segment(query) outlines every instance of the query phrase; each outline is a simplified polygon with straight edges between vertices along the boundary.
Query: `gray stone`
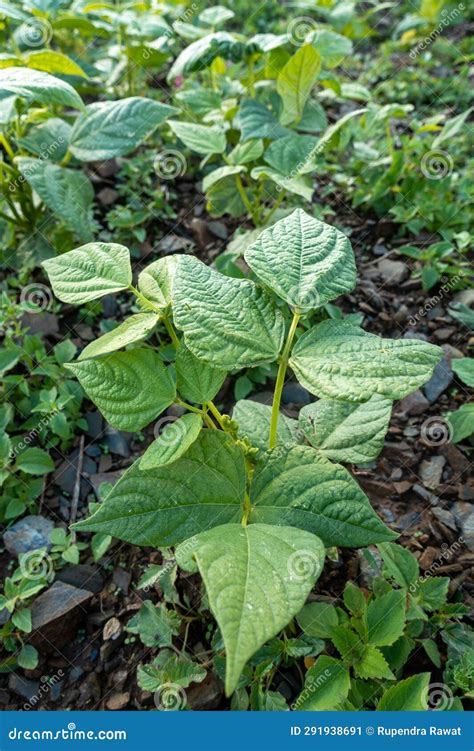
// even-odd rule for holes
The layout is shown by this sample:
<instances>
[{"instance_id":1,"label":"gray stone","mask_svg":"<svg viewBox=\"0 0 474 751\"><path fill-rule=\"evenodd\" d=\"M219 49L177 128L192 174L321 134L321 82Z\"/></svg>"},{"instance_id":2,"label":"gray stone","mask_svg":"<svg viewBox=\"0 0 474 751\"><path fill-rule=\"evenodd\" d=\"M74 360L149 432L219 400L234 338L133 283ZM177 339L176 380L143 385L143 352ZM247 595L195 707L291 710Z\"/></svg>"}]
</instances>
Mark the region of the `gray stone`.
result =
<instances>
[{"instance_id":1,"label":"gray stone","mask_svg":"<svg viewBox=\"0 0 474 751\"><path fill-rule=\"evenodd\" d=\"M446 462L445 456L436 455L428 459L426 459L421 462L419 468L419 472L423 483L426 487L435 490L441 482L443 470Z\"/></svg>"},{"instance_id":2,"label":"gray stone","mask_svg":"<svg viewBox=\"0 0 474 751\"><path fill-rule=\"evenodd\" d=\"M384 282L389 286L397 285L404 281L409 276L409 270L405 263L398 261L394 261L388 258L384 258L378 262L378 271Z\"/></svg>"},{"instance_id":3,"label":"gray stone","mask_svg":"<svg viewBox=\"0 0 474 751\"><path fill-rule=\"evenodd\" d=\"M40 686L39 682L27 679L15 673L11 673L9 677L8 684L10 690L22 697L28 702L38 693Z\"/></svg>"},{"instance_id":4,"label":"gray stone","mask_svg":"<svg viewBox=\"0 0 474 751\"><path fill-rule=\"evenodd\" d=\"M423 413L430 405L429 401L425 397L422 392L418 389L401 400L398 405L398 409L407 415L418 415Z\"/></svg>"},{"instance_id":5,"label":"gray stone","mask_svg":"<svg viewBox=\"0 0 474 751\"><path fill-rule=\"evenodd\" d=\"M456 523L455 519L452 513L446 509L435 507L431 511L436 518L444 525L453 531L457 531Z\"/></svg>"},{"instance_id":6,"label":"gray stone","mask_svg":"<svg viewBox=\"0 0 474 751\"><path fill-rule=\"evenodd\" d=\"M474 510L471 504L458 501L453 505L452 510L454 517L457 522L462 533L462 537L464 542L470 551L474 551Z\"/></svg>"},{"instance_id":7,"label":"gray stone","mask_svg":"<svg viewBox=\"0 0 474 751\"><path fill-rule=\"evenodd\" d=\"M78 588L87 590L96 594L102 591L104 584L104 580L98 568L94 566L85 564L76 564L67 566L56 574L56 580Z\"/></svg>"},{"instance_id":8,"label":"gray stone","mask_svg":"<svg viewBox=\"0 0 474 751\"><path fill-rule=\"evenodd\" d=\"M442 393L446 390L453 380L453 373L448 359L445 356L436 366L430 379L424 386L424 392L426 397L430 403L435 402Z\"/></svg>"},{"instance_id":9,"label":"gray stone","mask_svg":"<svg viewBox=\"0 0 474 751\"><path fill-rule=\"evenodd\" d=\"M6 548L12 555L18 556L23 553L42 548L50 549L49 535L54 528L54 524L51 520L41 516L31 515L24 518L14 523L3 535L3 541Z\"/></svg>"},{"instance_id":10,"label":"gray stone","mask_svg":"<svg viewBox=\"0 0 474 751\"><path fill-rule=\"evenodd\" d=\"M112 453L127 458L130 456L130 444L131 438L130 434L118 430L108 425L107 424L104 434L104 442Z\"/></svg>"},{"instance_id":11,"label":"gray stone","mask_svg":"<svg viewBox=\"0 0 474 751\"><path fill-rule=\"evenodd\" d=\"M310 403L314 400L310 393L301 385L295 382L288 382L283 388L282 397L282 401L285 405L291 403L300 406L304 406Z\"/></svg>"},{"instance_id":12,"label":"gray stone","mask_svg":"<svg viewBox=\"0 0 474 751\"><path fill-rule=\"evenodd\" d=\"M55 581L51 587L40 595L32 604L31 609L33 632L29 641L41 651L54 652L55 648L60 649L74 638L80 620L85 613L84 604L93 597L92 591L77 588L61 581Z\"/></svg>"}]
</instances>

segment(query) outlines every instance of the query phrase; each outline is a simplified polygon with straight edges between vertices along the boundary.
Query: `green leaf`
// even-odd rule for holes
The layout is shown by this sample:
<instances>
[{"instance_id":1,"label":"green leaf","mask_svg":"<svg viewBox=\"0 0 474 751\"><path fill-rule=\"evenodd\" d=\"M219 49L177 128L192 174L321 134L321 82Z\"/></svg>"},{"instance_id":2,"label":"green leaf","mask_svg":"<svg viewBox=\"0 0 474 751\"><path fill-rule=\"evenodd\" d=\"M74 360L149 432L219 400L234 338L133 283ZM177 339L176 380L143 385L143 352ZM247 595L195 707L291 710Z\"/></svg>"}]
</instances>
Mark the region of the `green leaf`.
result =
<instances>
[{"instance_id":1,"label":"green leaf","mask_svg":"<svg viewBox=\"0 0 474 751\"><path fill-rule=\"evenodd\" d=\"M433 639L422 639L421 643L426 653L429 658L437 668L441 668L442 661L440 653L438 647L436 643Z\"/></svg>"},{"instance_id":2,"label":"green leaf","mask_svg":"<svg viewBox=\"0 0 474 751\"><path fill-rule=\"evenodd\" d=\"M178 56L172 66L167 76L167 80L171 81L175 78L189 72L203 69L213 62L215 55L214 51L219 43L234 42L235 37L227 32L222 31L209 34L195 41L186 47Z\"/></svg>"},{"instance_id":3,"label":"green leaf","mask_svg":"<svg viewBox=\"0 0 474 751\"><path fill-rule=\"evenodd\" d=\"M219 368L228 370L254 366L276 359L281 348L284 335L284 323L283 318L266 292L251 281L229 278L209 268L193 257L182 255L175 281L174 294L174 320L177 327L183 330L186 345L196 356Z\"/></svg>"},{"instance_id":4,"label":"green leaf","mask_svg":"<svg viewBox=\"0 0 474 751\"><path fill-rule=\"evenodd\" d=\"M131 316L113 330L87 345L81 353L78 359L83 360L93 358L114 352L125 347L130 344L143 340L149 335L159 321L159 315L150 313L140 313Z\"/></svg>"},{"instance_id":5,"label":"green leaf","mask_svg":"<svg viewBox=\"0 0 474 751\"><path fill-rule=\"evenodd\" d=\"M318 52L321 57L322 63L325 69L336 67L343 61L343 59L352 53L352 41L346 37L326 29L316 29L310 39L311 43Z\"/></svg>"},{"instance_id":6,"label":"green leaf","mask_svg":"<svg viewBox=\"0 0 474 751\"><path fill-rule=\"evenodd\" d=\"M350 677L348 669L337 659L324 655L317 658L313 666L307 671L303 690L292 706L293 711L324 711L335 710L341 702L347 698L350 688Z\"/></svg>"},{"instance_id":7,"label":"green leaf","mask_svg":"<svg viewBox=\"0 0 474 751\"><path fill-rule=\"evenodd\" d=\"M10 94L47 105L57 104L71 107L81 110L85 108L80 96L71 85L45 72L33 70L27 67L11 67L0 71L0 97Z\"/></svg>"},{"instance_id":8,"label":"green leaf","mask_svg":"<svg viewBox=\"0 0 474 751\"><path fill-rule=\"evenodd\" d=\"M312 602L305 605L301 611L297 614L296 619L299 625L305 633L310 636L325 639L331 637L333 629L338 625L338 615L335 607L329 603L319 602Z\"/></svg>"},{"instance_id":9,"label":"green leaf","mask_svg":"<svg viewBox=\"0 0 474 751\"><path fill-rule=\"evenodd\" d=\"M262 232L256 241L249 246L245 252L245 259L256 275L290 305L304 312L316 308L346 292L351 291L355 285L356 273L354 257L350 243L345 235L326 223L316 220L301 209L297 209L288 216Z\"/></svg>"},{"instance_id":10,"label":"green leaf","mask_svg":"<svg viewBox=\"0 0 474 751\"><path fill-rule=\"evenodd\" d=\"M232 416L239 424L239 430L238 432L240 437L247 437L254 447L258 448L263 451L268 450L271 416L272 410L271 406L267 405L251 400L242 399L237 402L233 410ZM278 422L277 443L288 446L298 443L298 425L295 419L288 418L285 414L280 414Z\"/></svg>"},{"instance_id":11,"label":"green leaf","mask_svg":"<svg viewBox=\"0 0 474 751\"><path fill-rule=\"evenodd\" d=\"M377 706L377 711L426 711L428 707L426 699L429 687L430 679L430 673L420 673L399 682L387 690L382 696Z\"/></svg>"},{"instance_id":12,"label":"green leaf","mask_svg":"<svg viewBox=\"0 0 474 751\"><path fill-rule=\"evenodd\" d=\"M155 692L167 686L179 686L186 688L192 683L199 683L203 681L206 676L206 670L182 655L178 655L170 650L162 650L152 663L139 666L137 673L137 678L139 686L146 691ZM168 708L166 705L165 696L159 696L165 708L171 709L176 708L171 704ZM170 691L170 701L172 699Z\"/></svg>"},{"instance_id":13,"label":"green leaf","mask_svg":"<svg viewBox=\"0 0 474 751\"><path fill-rule=\"evenodd\" d=\"M171 646L172 642L172 637L178 633L179 629L179 618L175 612L168 610L165 603L155 606L151 601L144 601L139 610L136 629L144 645L150 647L160 647Z\"/></svg>"},{"instance_id":14,"label":"green leaf","mask_svg":"<svg viewBox=\"0 0 474 751\"><path fill-rule=\"evenodd\" d=\"M19 666L24 669L32 670L36 668L38 664L38 653L35 647L29 644L24 644L21 649L17 657L17 662Z\"/></svg>"},{"instance_id":15,"label":"green leaf","mask_svg":"<svg viewBox=\"0 0 474 751\"><path fill-rule=\"evenodd\" d=\"M156 306L164 310L172 303L172 291L174 279L179 261L179 256L174 255L161 258L147 266L139 275L138 280L138 287L140 292L150 301Z\"/></svg>"},{"instance_id":16,"label":"green leaf","mask_svg":"<svg viewBox=\"0 0 474 751\"><path fill-rule=\"evenodd\" d=\"M282 175L270 167L264 165L256 167L251 171L251 176L253 180L268 179L285 190L300 196L307 201L311 201L314 191L314 186L311 181L298 175L294 177Z\"/></svg>"},{"instance_id":17,"label":"green leaf","mask_svg":"<svg viewBox=\"0 0 474 751\"><path fill-rule=\"evenodd\" d=\"M373 460L382 450L391 415L392 401L375 393L367 402L358 403L321 399L302 408L299 415L299 426L309 442L331 460L355 463L363 463Z\"/></svg>"},{"instance_id":18,"label":"green leaf","mask_svg":"<svg viewBox=\"0 0 474 751\"><path fill-rule=\"evenodd\" d=\"M221 369L215 368L198 358L182 343L177 352L175 365L176 369L177 383L177 390L181 397L193 403L202 404L213 400L220 389L226 377L226 371Z\"/></svg>"},{"instance_id":19,"label":"green leaf","mask_svg":"<svg viewBox=\"0 0 474 751\"><path fill-rule=\"evenodd\" d=\"M216 189L219 187L219 183L223 182L225 179L239 173L247 171L245 167L240 165L236 166L226 165L212 171L205 176L202 182L202 190L207 193L212 188Z\"/></svg>"},{"instance_id":20,"label":"green leaf","mask_svg":"<svg viewBox=\"0 0 474 751\"><path fill-rule=\"evenodd\" d=\"M359 678L366 679L386 679L393 680L395 677L389 667L384 656L379 650L372 646L364 646L362 650L361 656L354 661L354 669L355 673Z\"/></svg>"},{"instance_id":21,"label":"green leaf","mask_svg":"<svg viewBox=\"0 0 474 751\"><path fill-rule=\"evenodd\" d=\"M366 496L346 469L339 465L333 464L308 446L296 446L287 450L277 447L263 456L257 464L251 488L252 520L270 524L289 524L312 532L320 537L326 546L359 547L395 538L396 534L386 527L374 512Z\"/></svg>"},{"instance_id":22,"label":"green leaf","mask_svg":"<svg viewBox=\"0 0 474 751\"><path fill-rule=\"evenodd\" d=\"M233 11L220 5L216 5L204 9L199 15L199 21L203 24L215 27L234 17Z\"/></svg>"},{"instance_id":23,"label":"green leaf","mask_svg":"<svg viewBox=\"0 0 474 751\"><path fill-rule=\"evenodd\" d=\"M462 405L456 411L448 413L446 417L452 429L451 441L454 443L458 443L471 436L474 432L474 402L470 402Z\"/></svg>"},{"instance_id":24,"label":"green leaf","mask_svg":"<svg viewBox=\"0 0 474 751\"><path fill-rule=\"evenodd\" d=\"M55 294L61 301L76 304L81 304L127 288L131 284L132 278L129 251L123 245L93 242L57 257L44 261L42 265L48 274Z\"/></svg>"},{"instance_id":25,"label":"green leaf","mask_svg":"<svg viewBox=\"0 0 474 751\"><path fill-rule=\"evenodd\" d=\"M350 613L357 616L363 616L366 611L366 601L363 592L355 585L352 582L348 581L344 589L343 598L345 606Z\"/></svg>"},{"instance_id":26,"label":"green leaf","mask_svg":"<svg viewBox=\"0 0 474 751\"><path fill-rule=\"evenodd\" d=\"M25 58L26 65L31 68L53 74L80 76L84 78L89 78L84 71L79 65L66 55L60 52L47 49L49 50L41 50L30 52Z\"/></svg>"},{"instance_id":27,"label":"green leaf","mask_svg":"<svg viewBox=\"0 0 474 751\"><path fill-rule=\"evenodd\" d=\"M417 560L410 551L400 545L392 543L382 543L377 546L384 563L384 573L393 580L401 587L408 589L411 584L415 583L419 576L419 568Z\"/></svg>"},{"instance_id":28,"label":"green leaf","mask_svg":"<svg viewBox=\"0 0 474 751\"><path fill-rule=\"evenodd\" d=\"M54 469L54 463L50 456L45 450L34 447L26 448L17 458L15 464L15 469L20 470L28 474L35 475L43 475L53 471Z\"/></svg>"},{"instance_id":29,"label":"green leaf","mask_svg":"<svg viewBox=\"0 0 474 751\"><path fill-rule=\"evenodd\" d=\"M446 603L450 581L449 577L433 576L423 579L419 582L418 591L419 593L418 602L425 610L432 611L441 609Z\"/></svg>"},{"instance_id":30,"label":"green leaf","mask_svg":"<svg viewBox=\"0 0 474 751\"><path fill-rule=\"evenodd\" d=\"M302 336L295 345L290 361L290 365L303 386L318 396L358 402L368 400L375 392L391 399L401 399L428 381L436 364L444 354L441 348L422 341L410 339L385 339L368 333L348 321L327 320L317 325Z\"/></svg>"},{"instance_id":31,"label":"green leaf","mask_svg":"<svg viewBox=\"0 0 474 751\"><path fill-rule=\"evenodd\" d=\"M85 113L76 120L71 134L70 151L78 159L85 162L98 161L125 155L141 144L162 123L171 115L177 112L176 108L142 97L131 97L115 101L96 102L88 106Z\"/></svg>"},{"instance_id":32,"label":"green leaf","mask_svg":"<svg viewBox=\"0 0 474 751\"><path fill-rule=\"evenodd\" d=\"M446 121L441 132L436 136L432 143L431 148L436 149L446 140L454 138L463 127L473 108L469 108L468 110Z\"/></svg>"},{"instance_id":33,"label":"green leaf","mask_svg":"<svg viewBox=\"0 0 474 751\"><path fill-rule=\"evenodd\" d=\"M175 386L169 372L157 354L150 349L135 349L130 351L115 353L99 359L86 360L66 365L76 376L89 397L99 409L110 424L120 430L135 431L147 425L173 402L176 394Z\"/></svg>"},{"instance_id":34,"label":"green leaf","mask_svg":"<svg viewBox=\"0 0 474 751\"><path fill-rule=\"evenodd\" d=\"M321 58L318 52L309 43L299 48L286 64L280 72L277 79L277 91L283 102L283 113L281 119L282 126L301 119L306 101L317 78L321 65Z\"/></svg>"},{"instance_id":35,"label":"green leaf","mask_svg":"<svg viewBox=\"0 0 474 751\"><path fill-rule=\"evenodd\" d=\"M404 590L392 590L392 591L371 601L367 608L366 620L367 624L368 643L374 646L390 646L403 634L405 625L406 593Z\"/></svg>"},{"instance_id":36,"label":"green leaf","mask_svg":"<svg viewBox=\"0 0 474 751\"><path fill-rule=\"evenodd\" d=\"M44 159L37 159L29 157L17 157L15 161L22 175L48 208L70 229L82 240L90 240L93 234L92 205L94 194L91 182L84 173L59 166Z\"/></svg>"},{"instance_id":37,"label":"green leaf","mask_svg":"<svg viewBox=\"0 0 474 751\"><path fill-rule=\"evenodd\" d=\"M237 524L227 524L213 529L199 536L194 555L205 584L211 609L219 625L224 641L226 652L226 694L230 695L236 687L241 673L248 659L268 640L277 634L301 608L322 569L325 552L321 541L313 535L290 527L275 527L259 524L251 524L245 527ZM308 565L300 568L297 562L304 559Z\"/></svg>"},{"instance_id":38,"label":"green leaf","mask_svg":"<svg viewBox=\"0 0 474 751\"><path fill-rule=\"evenodd\" d=\"M172 130L179 139L190 149L202 155L217 154L223 153L226 148L226 139L225 132L218 126L207 126L194 123L181 122L170 119L169 124Z\"/></svg>"},{"instance_id":39,"label":"green leaf","mask_svg":"<svg viewBox=\"0 0 474 751\"><path fill-rule=\"evenodd\" d=\"M32 631L32 625L31 612L29 608L22 608L24 609L15 610L12 615L12 621L16 628L20 629L22 632L29 633Z\"/></svg>"},{"instance_id":40,"label":"green leaf","mask_svg":"<svg viewBox=\"0 0 474 751\"><path fill-rule=\"evenodd\" d=\"M95 562L98 562L105 554L110 546L112 542L112 536L105 534L97 533L92 536L91 543L91 549L93 556Z\"/></svg>"},{"instance_id":41,"label":"green leaf","mask_svg":"<svg viewBox=\"0 0 474 751\"><path fill-rule=\"evenodd\" d=\"M474 388L474 358L465 357L458 359L453 359L452 364L452 369L461 380L467 385Z\"/></svg>"},{"instance_id":42,"label":"green leaf","mask_svg":"<svg viewBox=\"0 0 474 751\"><path fill-rule=\"evenodd\" d=\"M192 413L184 415L176 421L167 424L162 433L153 442L148 448L140 460L140 468L143 470L151 469L173 463L183 455L195 441L199 435L202 427L202 416Z\"/></svg>"},{"instance_id":43,"label":"green leaf","mask_svg":"<svg viewBox=\"0 0 474 751\"><path fill-rule=\"evenodd\" d=\"M276 139L281 138L289 134L289 131L281 126L267 107L263 104L253 99L244 99L241 104L239 112L236 119L236 127L241 130L241 143L256 139Z\"/></svg>"},{"instance_id":44,"label":"green leaf","mask_svg":"<svg viewBox=\"0 0 474 751\"><path fill-rule=\"evenodd\" d=\"M137 461L122 477L98 509L90 518L75 525L77 530L104 532L136 545L166 547L174 545L216 525L240 520L245 490L245 467L243 453L228 436L219 431L202 430L198 438L185 455L172 464L150 470L142 470Z\"/></svg>"},{"instance_id":45,"label":"green leaf","mask_svg":"<svg viewBox=\"0 0 474 751\"><path fill-rule=\"evenodd\" d=\"M305 166L313 151L316 142L314 137L302 135L292 134L272 142L265 152L264 158L265 162L282 175L287 176L294 176L303 173Z\"/></svg>"},{"instance_id":46,"label":"green leaf","mask_svg":"<svg viewBox=\"0 0 474 751\"><path fill-rule=\"evenodd\" d=\"M244 143L238 143L228 155L228 159L231 164L238 166L257 160L263 155L264 147L262 139L255 139Z\"/></svg>"}]
</instances>

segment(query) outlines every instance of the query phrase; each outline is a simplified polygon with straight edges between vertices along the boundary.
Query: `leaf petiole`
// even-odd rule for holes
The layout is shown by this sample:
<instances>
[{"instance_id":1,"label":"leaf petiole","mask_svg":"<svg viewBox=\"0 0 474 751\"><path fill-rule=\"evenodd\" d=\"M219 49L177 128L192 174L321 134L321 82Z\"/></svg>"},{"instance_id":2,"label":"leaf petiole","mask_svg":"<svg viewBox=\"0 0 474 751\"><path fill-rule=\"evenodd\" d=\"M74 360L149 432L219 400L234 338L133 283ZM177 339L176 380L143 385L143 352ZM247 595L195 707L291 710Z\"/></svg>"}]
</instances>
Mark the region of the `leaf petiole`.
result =
<instances>
[{"instance_id":1,"label":"leaf petiole","mask_svg":"<svg viewBox=\"0 0 474 751\"><path fill-rule=\"evenodd\" d=\"M281 356L277 376L272 407L269 442L269 449L273 448L276 444L277 440L277 435L279 412L283 387L291 349L294 337L301 315L296 309L293 313L293 317L285 344Z\"/></svg>"}]
</instances>

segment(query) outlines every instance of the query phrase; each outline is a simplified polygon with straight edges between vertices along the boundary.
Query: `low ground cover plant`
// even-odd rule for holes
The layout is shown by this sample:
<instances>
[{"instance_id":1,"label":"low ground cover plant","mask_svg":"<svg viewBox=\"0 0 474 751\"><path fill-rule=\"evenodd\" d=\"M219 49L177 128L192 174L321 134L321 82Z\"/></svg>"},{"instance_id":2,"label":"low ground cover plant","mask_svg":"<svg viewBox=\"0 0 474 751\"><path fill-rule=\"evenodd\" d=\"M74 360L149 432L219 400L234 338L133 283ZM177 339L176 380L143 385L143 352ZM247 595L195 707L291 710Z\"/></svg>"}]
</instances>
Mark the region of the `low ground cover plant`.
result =
<instances>
[{"instance_id":1,"label":"low ground cover plant","mask_svg":"<svg viewBox=\"0 0 474 751\"><path fill-rule=\"evenodd\" d=\"M136 544L175 550L176 561L184 571L200 573L206 589L209 606L218 624L225 649L225 683L227 696L235 691L246 663L269 640L276 636L301 610L321 572L327 550L335 546L358 547L393 541L397 535L379 519L361 488L341 463L368 462L380 452L389 423L392 401L403 397L426 382L443 353L438 347L417 339L384 339L363 330L351 317L321 320L322 306L355 286L356 268L350 243L343 233L298 209L263 232L244 254L253 278L243 280L226 277L191 256L168 256L145 267L134 287L128 249L116 244L91 243L44 263L55 294L65 303L82 304L110 293L129 289L141 310L84 349L76 362L66 364L110 424L123 430L140 430L174 403L187 412L161 432L142 457L128 469L92 516L75 524L75 530L105 533ZM232 416L220 413L213 401L228 372L277 361L278 369L272 406L243 401L236 403ZM280 414L281 395L288 367L318 400L302 410L298 422ZM174 363L167 365L159 352L174 347Z\"/></svg>"}]
</instances>

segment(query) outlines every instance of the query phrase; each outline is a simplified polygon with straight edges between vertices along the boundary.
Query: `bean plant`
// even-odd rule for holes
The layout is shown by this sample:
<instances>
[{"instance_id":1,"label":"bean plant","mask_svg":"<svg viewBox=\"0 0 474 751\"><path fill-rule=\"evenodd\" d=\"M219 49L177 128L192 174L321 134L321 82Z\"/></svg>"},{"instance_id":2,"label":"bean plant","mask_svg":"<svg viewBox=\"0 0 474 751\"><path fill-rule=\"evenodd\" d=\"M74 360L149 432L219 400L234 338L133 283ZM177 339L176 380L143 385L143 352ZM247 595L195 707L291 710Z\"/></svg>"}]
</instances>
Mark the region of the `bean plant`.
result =
<instances>
[{"instance_id":1,"label":"bean plant","mask_svg":"<svg viewBox=\"0 0 474 751\"><path fill-rule=\"evenodd\" d=\"M349 317L312 323L313 313L356 286L356 266L350 242L343 233L299 209L263 231L244 253L253 278L229 278L189 255L172 255L146 266L134 286L128 250L119 244L90 243L43 263L55 293L65 303L82 304L107 294L128 290L135 296L139 311L85 348L76 362L66 364L107 420L115 428L131 431L142 429L174 404L187 411L174 423L165 428L137 461L130 466L91 517L73 525L77 531L105 533L137 545L175 549L176 560L183 571L200 572L211 610L220 628L226 652L225 691L231 696L249 659L301 611L323 568L327 548L360 547L394 540L397 535L376 515L367 497L343 464L372 461L382 448L393 402L425 384L443 353L440 348L416 339L385 339L364 330ZM228 373L270 362L279 363L271 407L248 401L236 403L232 416L220 411L214 401ZM289 369L317 400L302 410L298 423L279 413L282 391ZM170 346L175 350L174 362L168 365Z\"/></svg>"}]
</instances>

